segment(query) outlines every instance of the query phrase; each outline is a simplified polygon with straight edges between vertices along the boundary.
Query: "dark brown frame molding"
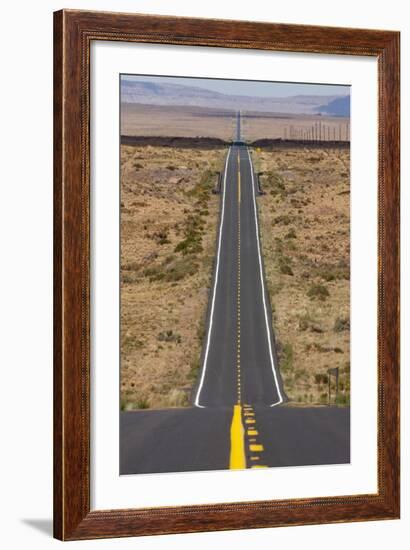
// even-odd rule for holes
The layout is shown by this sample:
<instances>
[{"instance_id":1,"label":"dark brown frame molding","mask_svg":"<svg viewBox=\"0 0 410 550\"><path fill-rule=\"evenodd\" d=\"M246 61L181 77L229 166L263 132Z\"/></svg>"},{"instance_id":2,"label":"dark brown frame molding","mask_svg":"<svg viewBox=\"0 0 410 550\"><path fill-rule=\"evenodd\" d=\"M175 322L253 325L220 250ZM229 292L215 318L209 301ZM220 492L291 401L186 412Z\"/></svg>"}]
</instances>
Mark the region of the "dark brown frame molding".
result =
<instances>
[{"instance_id":1,"label":"dark brown frame molding","mask_svg":"<svg viewBox=\"0 0 410 550\"><path fill-rule=\"evenodd\" d=\"M54 14L54 355L54 536L60 539L67 540L325 523L360 521L398 518L400 505L399 412L399 52L400 36L398 32L217 20L211 20L143 15L63 10ZM378 61L379 108L378 229L378 493L335 497L140 509L90 511L89 462L90 406L89 267L90 263L89 232L90 155L89 148L89 104L90 46L92 40L103 40L284 51L344 54L376 57Z\"/></svg>"}]
</instances>

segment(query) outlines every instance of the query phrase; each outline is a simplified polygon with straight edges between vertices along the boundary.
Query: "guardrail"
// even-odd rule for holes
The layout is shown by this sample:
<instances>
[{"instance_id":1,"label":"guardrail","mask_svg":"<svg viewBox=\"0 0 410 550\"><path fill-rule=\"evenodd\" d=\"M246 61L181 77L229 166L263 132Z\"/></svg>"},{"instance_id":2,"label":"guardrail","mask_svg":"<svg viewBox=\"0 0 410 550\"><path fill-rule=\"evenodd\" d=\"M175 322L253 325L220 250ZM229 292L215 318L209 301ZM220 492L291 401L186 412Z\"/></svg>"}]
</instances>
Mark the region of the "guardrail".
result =
<instances>
[{"instance_id":1,"label":"guardrail","mask_svg":"<svg viewBox=\"0 0 410 550\"><path fill-rule=\"evenodd\" d=\"M329 368L327 372L328 372L328 403L329 407L331 404L331 376L333 375L335 378L335 390L334 403L337 407L338 403L339 389L339 367L334 367L336 368Z\"/></svg>"},{"instance_id":2,"label":"guardrail","mask_svg":"<svg viewBox=\"0 0 410 550\"><path fill-rule=\"evenodd\" d=\"M222 173L218 171L214 174L218 176L215 186L212 191L213 194L220 194L222 185Z\"/></svg>"},{"instance_id":3,"label":"guardrail","mask_svg":"<svg viewBox=\"0 0 410 550\"><path fill-rule=\"evenodd\" d=\"M257 190L259 195L264 195L265 193L262 188L260 177L260 176L264 175L264 172L259 172L255 175L257 175Z\"/></svg>"}]
</instances>

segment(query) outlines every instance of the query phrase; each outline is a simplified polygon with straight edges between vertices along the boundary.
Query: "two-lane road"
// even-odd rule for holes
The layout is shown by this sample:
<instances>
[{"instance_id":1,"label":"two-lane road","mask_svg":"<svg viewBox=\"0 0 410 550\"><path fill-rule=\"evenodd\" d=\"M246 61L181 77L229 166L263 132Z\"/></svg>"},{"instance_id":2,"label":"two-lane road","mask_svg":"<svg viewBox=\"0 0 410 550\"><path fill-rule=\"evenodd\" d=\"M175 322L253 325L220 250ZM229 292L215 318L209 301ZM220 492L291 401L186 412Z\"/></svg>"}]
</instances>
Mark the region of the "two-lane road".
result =
<instances>
[{"instance_id":1,"label":"two-lane road","mask_svg":"<svg viewBox=\"0 0 410 550\"><path fill-rule=\"evenodd\" d=\"M263 404L269 406L280 404L285 400L277 364L268 296L265 289L262 258L260 251L255 182L250 155L246 146L239 145L230 147L227 156L222 191L220 224L210 311L200 378L194 404L199 407L231 406L242 403Z\"/></svg>"},{"instance_id":2,"label":"two-lane road","mask_svg":"<svg viewBox=\"0 0 410 550\"><path fill-rule=\"evenodd\" d=\"M350 412L348 408L293 408L279 406L286 401L278 366L269 299L266 290L259 232L257 205L257 187L249 149L240 140L240 114L237 118L237 141L229 148L226 158L221 191L221 209L212 287L209 299L207 329L201 359L201 369L191 408L121 413L120 440L120 470L121 474L280 466L345 463L350 461Z\"/></svg>"}]
</instances>

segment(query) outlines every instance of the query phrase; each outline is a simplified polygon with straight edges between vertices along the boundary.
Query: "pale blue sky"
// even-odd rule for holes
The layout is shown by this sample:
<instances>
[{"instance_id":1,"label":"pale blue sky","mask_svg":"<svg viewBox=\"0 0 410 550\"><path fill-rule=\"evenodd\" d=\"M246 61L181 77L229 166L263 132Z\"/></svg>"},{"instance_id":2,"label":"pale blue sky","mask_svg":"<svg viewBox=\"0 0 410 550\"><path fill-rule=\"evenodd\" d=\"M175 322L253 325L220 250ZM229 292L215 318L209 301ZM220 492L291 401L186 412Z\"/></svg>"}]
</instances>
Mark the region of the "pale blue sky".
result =
<instances>
[{"instance_id":1,"label":"pale blue sky","mask_svg":"<svg viewBox=\"0 0 410 550\"><path fill-rule=\"evenodd\" d=\"M273 82L249 81L178 77L131 75L122 75L123 79L129 81L165 83L197 87L203 88L230 95L240 95L266 97L286 97L298 95L321 95L326 96L339 95L344 96L350 94L350 86L342 85L315 84L297 83Z\"/></svg>"}]
</instances>

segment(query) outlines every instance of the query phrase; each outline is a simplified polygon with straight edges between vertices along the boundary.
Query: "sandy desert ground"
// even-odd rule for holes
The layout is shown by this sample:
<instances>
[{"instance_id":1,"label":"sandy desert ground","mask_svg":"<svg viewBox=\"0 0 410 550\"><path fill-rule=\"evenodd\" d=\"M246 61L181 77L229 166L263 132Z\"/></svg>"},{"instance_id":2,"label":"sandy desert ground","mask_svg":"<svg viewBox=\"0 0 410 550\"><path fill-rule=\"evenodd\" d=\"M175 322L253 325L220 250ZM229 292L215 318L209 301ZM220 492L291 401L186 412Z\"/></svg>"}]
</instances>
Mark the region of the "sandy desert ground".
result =
<instances>
[{"instance_id":1,"label":"sandy desert ground","mask_svg":"<svg viewBox=\"0 0 410 550\"><path fill-rule=\"evenodd\" d=\"M220 198L210 192L216 181L215 171L222 170L225 148L207 150L144 146L140 147L122 146L121 243L121 401L123 409L187 406L198 371L208 293L210 285ZM348 404L350 397L349 331L349 294L350 278L349 255L349 150L336 148L305 148L292 146L287 148L254 149L252 153L256 171L264 171L260 181L266 194L258 198L261 237L268 289L270 296L282 374L291 405L327 404L328 368L340 368L339 404Z\"/></svg>"},{"instance_id":2,"label":"sandy desert ground","mask_svg":"<svg viewBox=\"0 0 410 550\"><path fill-rule=\"evenodd\" d=\"M190 107L169 106L165 107L160 106L122 103L121 108L121 135L126 136L206 137L217 138L228 141L233 138L236 121L236 115L233 111Z\"/></svg>"},{"instance_id":3,"label":"sandy desert ground","mask_svg":"<svg viewBox=\"0 0 410 550\"><path fill-rule=\"evenodd\" d=\"M159 106L123 103L121 107L121 135L126 136L160 136L191 137L206 137L217 138L228 141L235 137L236 115L234 111L201 108L197 107ZM298 139L332 141L344 141L349 140L349 120L345 118L315 115L295 115L249 112L242 112L242 138L248 141L263 139Z\"/></svg>"},{"instance_id":4,"label":"sandy desert ground","mask_svg":"<svg viewBox=\"0 0 410 550\"><path fill-rule=\"evenodd\" d=\"M245 113L242 113L242 132L245 139L250 142L261 139L282 139L287 140L291 139L305 141L350 141L350 134L349 119L342 117L335 117L316 115L277 115L262 113Z\"/></svg>"},{"instance_id":5,"label":"sandy desert ground","mask_svg":"<svg viewBox=\"0 0 410 550\"><path fill-rule=\"evenodd\" d=\"M122 145L121 150L121 406L123 410L183 406L188 405L191 391L197 377L204 327L204 322L215 250L216 230L219 211L219 196L211 193L217 179L215 171L223 169L226 148L208 150L151 146L134 147Z\"/></svg>"},{"instance_id":6,"label":"sandy desert ground","mask_svg":"<svg viewBox=\"0 0 410 550\"><path fill-rule=\"evenodd\" d=\"M328 393L328 368L339 367L339 404L348 404L350 399L350 319L349 315L350 285L350 217L349 152L348 148L304 148L295 146L286 148L256 149L253 154L255 169L264 173L260 179L266 194L258 198L261 237L267 282L273 313L273 322L277 340L282 377L291 404L326 404ZM330 381L334 393L334 376Z\"/></svg>"}]
</instances>

